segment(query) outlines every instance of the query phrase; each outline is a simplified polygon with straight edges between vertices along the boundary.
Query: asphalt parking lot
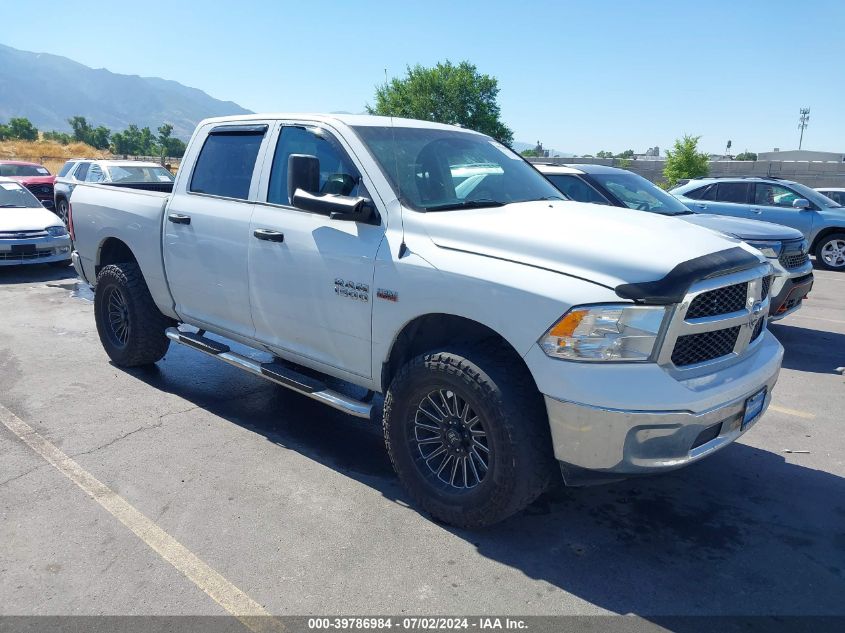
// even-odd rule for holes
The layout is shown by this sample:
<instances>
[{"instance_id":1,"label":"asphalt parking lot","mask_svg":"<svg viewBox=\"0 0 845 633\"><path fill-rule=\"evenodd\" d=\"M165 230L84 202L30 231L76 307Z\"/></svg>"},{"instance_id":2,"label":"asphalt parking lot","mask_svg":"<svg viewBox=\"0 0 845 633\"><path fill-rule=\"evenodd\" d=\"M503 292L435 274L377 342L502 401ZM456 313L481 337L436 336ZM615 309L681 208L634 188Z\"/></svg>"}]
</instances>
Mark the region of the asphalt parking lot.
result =
<instances>
[{"instance_id":1,"label":"asphalt parking lot","mask_svg":"<svg viewBox=\"0 0 845 633\"><path fill-rule=\"evenodd\" d=\"M538 501L526 512L492 528L473 533L434 523L414 508L394 477L378 427L346 416L195 352L175 346L154 369L125 371L110 364L97 339L90 302L71 271L37 267L0 270L0 414L26 424L147 519L182 548L169 557L150 545L150 526L136 532L0 423L0 615L69 614L225 614L206 577L189 579L179 565L189 553L271 614L639 614L645 616L712 614L845 615L845 377L836 369L845 365L845 275L817 270L815 288L803 310L770 328L786 347L785 362L770 410L739 442L685 471L594 488L560 490Z\"/></svg>"}]
</instances>

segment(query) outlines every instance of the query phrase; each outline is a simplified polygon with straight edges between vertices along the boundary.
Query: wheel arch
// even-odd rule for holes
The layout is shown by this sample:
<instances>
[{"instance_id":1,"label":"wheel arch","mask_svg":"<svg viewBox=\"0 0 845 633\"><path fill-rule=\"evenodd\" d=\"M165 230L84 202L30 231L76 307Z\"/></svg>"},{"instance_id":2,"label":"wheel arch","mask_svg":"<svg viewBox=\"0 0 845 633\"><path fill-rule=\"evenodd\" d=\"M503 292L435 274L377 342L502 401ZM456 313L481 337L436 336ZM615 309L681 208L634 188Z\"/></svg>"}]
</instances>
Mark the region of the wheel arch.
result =
<instances>
[{"instance_id":1,"label":"wheel arch","mask_svg":"<svg viewBox=\"0 0 845 633\"><path fill-rule=\"evenodd\" d=\"M817 248L822 240L832 234L841 233L845 233L845 227L826 227L819 231L814 238L810 247L810 253L815 254Z\"/></svg>"},{"instance_id":2,"label":"wheel arch","mask_svg":"<svg viewBox=\"0 0 845 633\"><path fill-rule=\"evenodd\" d=\"M445 313L430 313L415 317L404 325L393 340L387 359L382 363L381 374L381 390L386 392L400 367L409 360L427 351L449 344L468 344L497 339L510 353L514 360L531 376L529 368L514 346L503 336L485 324L466 317Z\"/></svg>"},{"instance_id":3,"label":"wheel arch","mask_svg":"<svg viewBox=\"0 0 845 633\"><path fill-rule=\"evenodd\" d=\"M102 241L98 249L95 265L95 276L105 266L118 263L129 262L137 264L137 259L131 249L125 242L118 238L114 237L108 237Z\"/></svg>"}]
</instances>

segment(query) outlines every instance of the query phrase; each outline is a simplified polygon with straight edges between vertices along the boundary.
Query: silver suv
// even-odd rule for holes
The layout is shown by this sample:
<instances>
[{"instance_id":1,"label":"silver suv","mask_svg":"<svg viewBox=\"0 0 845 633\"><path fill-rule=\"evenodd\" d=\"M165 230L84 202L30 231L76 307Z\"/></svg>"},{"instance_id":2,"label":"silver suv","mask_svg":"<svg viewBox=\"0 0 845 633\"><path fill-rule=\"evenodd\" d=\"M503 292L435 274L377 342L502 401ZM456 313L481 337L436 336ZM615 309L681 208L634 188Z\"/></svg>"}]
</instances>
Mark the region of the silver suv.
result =
<instances>
[{"instance_id":1,"label":"silver suv","mask_svg":"<svg viewBox=\"0 0 845 633\"><path fill-rule=\"evenodd\" d=\"M145 188L154 189L161 185L163 191L168 191L174 180L173 175L164 167L156 163L126 160L108 160L72 159L67 161L58 174L54 185L55 213L67 224L69 202L74 188L80 182L97 183L129 183L146 184Z\"/></svg>"},{"instance_id":2,"label":"silver suv","mask_svg":"<svg viewBox=\"0 0 845 633\"><path fill-rule=\"evenodd\" d=\"M792 227L801 231L810 244L810 250L816 257L817 265L823 269L845 271L845 209L837 202L800 183L769 177L753 177L743 178L730 177L694 179L670 191L694 211L762 220Z\"/></svg>"}]
</instances>

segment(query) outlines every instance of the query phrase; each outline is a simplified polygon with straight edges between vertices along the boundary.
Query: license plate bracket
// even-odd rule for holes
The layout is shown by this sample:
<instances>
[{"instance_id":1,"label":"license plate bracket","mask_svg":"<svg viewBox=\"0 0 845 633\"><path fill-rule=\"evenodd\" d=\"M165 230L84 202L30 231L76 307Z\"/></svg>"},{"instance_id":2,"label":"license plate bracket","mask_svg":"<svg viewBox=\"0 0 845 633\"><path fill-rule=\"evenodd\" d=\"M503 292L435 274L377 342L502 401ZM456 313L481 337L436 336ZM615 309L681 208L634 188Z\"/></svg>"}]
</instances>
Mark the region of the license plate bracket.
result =
<instances>
[{"instance_id":1,"label":"license plate bracket","mask_svg":"<svg viewBox=\"0 0 845 633\"><path fill-rule=\"evenodd\" d=\"M765 387L750 397L746 399L741 427L742 432L754 424L762 412L764 406L767 393L767 388Z\"/></svg>"},{"instance_id":2,"label":"license plate bracket","mask_svg":"<svg viewBox=\"0 0 845 633\"><path fill-rule=\"evenodd\" d=\"M31 254L36 252L36 248L35 244L19 244L15 245L11 245L11 252L14 254Z\"/></svg>"}]
</instances>

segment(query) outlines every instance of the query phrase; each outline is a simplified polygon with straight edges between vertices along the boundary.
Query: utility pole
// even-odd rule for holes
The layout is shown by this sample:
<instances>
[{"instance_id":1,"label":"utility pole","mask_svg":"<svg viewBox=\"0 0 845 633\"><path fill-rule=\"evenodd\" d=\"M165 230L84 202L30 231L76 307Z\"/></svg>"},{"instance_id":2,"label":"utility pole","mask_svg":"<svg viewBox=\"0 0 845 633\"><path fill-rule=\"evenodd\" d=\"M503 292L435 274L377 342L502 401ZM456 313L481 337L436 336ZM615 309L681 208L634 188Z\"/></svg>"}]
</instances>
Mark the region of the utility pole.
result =
<instances>
[{"instance_id":1,"label":"utility pole","mask_svg":"<svg viewBox=\"0 0 845 633\"><path fill-rule=\"evenodd\" d=\"M799 146L799 151L802 147L803 139L803 134L805 129L808 125L810 110L810 108L801 108L799 114L799 126L800 131Z\"/></svg>"}]
</instances>

